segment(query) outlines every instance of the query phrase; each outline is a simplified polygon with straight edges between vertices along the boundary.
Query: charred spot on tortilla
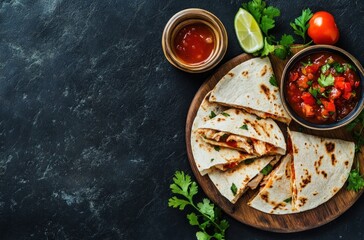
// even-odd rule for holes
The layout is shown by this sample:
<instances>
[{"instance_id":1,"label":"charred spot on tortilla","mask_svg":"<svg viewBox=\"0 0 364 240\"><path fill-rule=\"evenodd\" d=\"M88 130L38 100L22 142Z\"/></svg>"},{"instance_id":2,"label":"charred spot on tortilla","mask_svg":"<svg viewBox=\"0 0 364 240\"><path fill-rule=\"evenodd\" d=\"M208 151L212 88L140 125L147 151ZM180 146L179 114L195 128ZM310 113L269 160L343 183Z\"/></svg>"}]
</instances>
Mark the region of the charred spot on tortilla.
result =
<instances>
[{"instance_id":1,"label":"charred spot on tortilla","mask_svg":"<svg viewBox=\"0 0 364 240\"><path fill-rule=\"evenodd\" d=\"M336 187L335 188L334 187L332 191L334 192L332 193L335 193L339 191L339 188Z\"/></svg>"},{"instance_id":2,"label":"charred spot on tortilla","mask_svg":"<svg viewBox=\"0 0 364 240\"><path fill-rule=\"evenodd\" d=\"M300 197L298 200L302 203L299 204L300 207L304 206L308 199L304 197Z\"/></svg>"},{"instance_id":3,"label":"charred spot on tortilla","mask_svg":"<svg viewBox=\"0 0 364 240\"><path fill-rule=\"evenodd\" d=\"M344 163L346 167L347 166L349 165L349 161L345 161Z\"/></svg>"},{"instance_id":4,"label":"charred spot on tortilla","mask_svg":"<svg viewBox=\"0 0 364 240\"><path fill-rule=\"evenodd\" d=\"M230 72L227 74L232 77L234 77L234 73Z\"/></svg>"},{"instance_id":5,"label":"charred spot on tortilla","mask_svg":"<svg viewBox=\"0 0 364 240\"><path fill-rule=\"evenodd\" d=\"M263 69L261 70L260 75L262 77L267 73L268 69L267 65L264 65Z\"/></svg>"},{"instance_id":6,"label":"charred spot on tortilla","mask_svg":"<svg viewBox=\"0 0 364 240\"><path fill-rule=\"evenodd\" d=\"M311 194L314 196L315 196L319 193L316 191Z\"/></svg>"},{"instance_id":7,"label":"charred spot on tortilla","mask_svg":"<svg viewBox=\"0 0 364 240\"><path fill-rule=\"evenodd\" d=\"M323 178L327 178L327 173L325 171L321 171L321 174L325 177Z\"/></svg>"},{"instance_id":8,"label":"charred spot on tortilla","mask_svg":"<svg viewBox=\"0 0 364 240\"><path fill-rule=\"evenodd\" d=\"M261 196L261 197L265 202L269 203L269 197L268 192L264 192L266 193L262 193Z\"/></svg>"},{"instance_id":9,"label":"charred spot on tortilla","mask_svg":"<svg viewBox=\"0 0 364 240\"><path fill-rule=\"evenodd\" d=\"M335 144L331 142L327 142L329 143L325 143L325 145L327 153L330 153L334 151L335 149Z\"/></svg>"},{"instance_id":10,"label":"charred spot on tortilla","mask_svg":"<svg viewBox=\"0 0 364 240\"><path fill-rule=\"evenodd\" d=\"M302 179L302 182L300 184L301 188L302 188L306 187L310 182L311 184L311 175L307 175L307 177Z\"/></svg>"},{"instance_id":11,"label":"charred spot on tortilla","mask_svg":"<svg viewBox=\"0 0 364 240\"><path fill-rule=\"evenodd\" d=\"M248 71L243 71L242 74L242 76L247 77L248 77Z\"/></svg>"},{"instance_id":12,"label":"charred spot on tortilla","mask_svg":"<svg viewBox=\"0 0 364 240\"><path fill-rule=\"evenodd\" d=\"M266 85L262 84L261 83L260 87L263 91L267 98L270 99L270 90L269 89Z\"/></svg>"},{"instance_id":13,"label":"charred spot on tortilla","mask_svg":"<svg viewBox=\"0 0 364 240\"><path fill-rule=\"evenodd\" d=\"M298 154L298 149L296 145L293 145L293 150L295 154Z\"/></svg>"},{"instance_id":14,"label":"charred spot on tortilla","mask_svg":"<svg viewBox=\"0 0 364 240\"><path fill-rule=\"evenodd\" d=\"M331 162L334 167L337 162L335 155L336 154L331 154Z\"/></svg>"}]
</instances>

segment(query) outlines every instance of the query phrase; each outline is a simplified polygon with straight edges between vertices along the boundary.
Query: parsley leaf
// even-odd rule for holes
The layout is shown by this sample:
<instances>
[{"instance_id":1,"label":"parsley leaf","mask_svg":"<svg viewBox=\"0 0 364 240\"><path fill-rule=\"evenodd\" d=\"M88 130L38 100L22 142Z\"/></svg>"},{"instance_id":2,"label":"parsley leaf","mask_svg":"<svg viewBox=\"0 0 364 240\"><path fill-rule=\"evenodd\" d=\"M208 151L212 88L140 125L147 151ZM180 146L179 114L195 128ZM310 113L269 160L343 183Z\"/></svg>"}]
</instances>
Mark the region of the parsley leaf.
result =
<instances>
[{"instance_id":1,"label":"parsley leaf","mask_svg":"<svg viewBox=\"0 0 364 240\"><path fill-rule=\"evenodd\" d=\"M220 151L220 147L218 146L214 146L215 151Z\"/></svg>"},{"instance_id":2,"label":"parsley leaf","mask_svg":"<svg viewBox=\"0 0 364 240\"><path fill-rule=\"evenodd\" d=\"M274 75L272 75L269 80L270 84L274 86L278 87L278 85L276 79Z\"/></svg>"},{"instance_id":3,"label":"parsley leaf","mask_svg":"<svg viewBox=\"0 0 364 240\"><path fill-rule=\"evenodd\" d=\"M224 115L223 116L227 117L231 116L227 113L224 112L220 114Z\"/></svg>"},{"instance_id":4,"label":"parsley leaf","mask_svg":"<svg viewBox=\"0 0 364 240\"><path fill-rule=\"evenodd\" d=\"M321 73L323 73L324 74L328 69L329 71L330 66L331 65L327 63L321 67Z\"/></svg>"},{"instance_id":5,"label":"parsley leaf","mask_svg":"<svg viewBox=\"0 0 364 240\"><path fill-rule=\"evenodd\" d=\"M363 176L360 175L359 169L353 169L350 173L348 179L348 183L347 190L353 190L357 192L363 188L364 188L364 180Z\"/></svg>"},{"instance_id":6,"label":"parsley leaf","mask_svg":"<svg viewBox=\"0 0 364 240\"><path fill-rule=\"evenodd\" d=\"M216 118L216 115L214 111L211 111L211 112L209 116L210 119L214 118L215 116Z\"/></svg>"},{"instance_id":7,"label":"parsley leaf","mask_svg":"<svg viewBox=\"0 0 364 240\"><path fill-rule=\"evenodd\" d=\"M254 162L255 160L255 158L251 158L253 159L248 159L242 162L245 164L248 165Z\"/></svg>"},{"instance_id":8,"label":"parsley leaf","mask_svg":"<svg viewBox=\"0 0 364 240\"><path fill-rule=\"evenodd\" d=\"M302 12L301 16L295 19L294 22L291 22L290 25L293 29L295 34L301 37L302 37L304 44L306 41L306 33L309 26L308 22L311 18L313 15L313 14L309 8L302 10Z\"/></svg>"},{"instance_id":9,"label":"parsley leaf","mask_svg":"<svg viewBox=\"0 0 364 240\"><path fill-rule=\"evenodd\" d=\"M284 35L283 34L279 43L281 45L286 46L288 47L294 43L294 39L293 36L285 34Z\"/></svg>"},{"instance_id":10,"label":"parsley leaf","mask_svg":"<svg viewBox=\"0 0 364 240\"><path fill-rule=\"evenodd\" d=\"M319 78L318 77L318 82L320 86L325 87L331 86L334 85L334 77L330 74L327 76L326 76L322 74L321 74Z\"/></svg>"},{"instance_id":11,"label":"parsley leaf","mask_svg":"<svg viewBox=\"0 0 364 240\"><path fill-rule=\"evenodd\" d=\"M267 56L270 54L268 53L273 53L275 49L274 45L272 45L267 42L267 38L264 38L264 45L263 49L261 53L261 56Z\"/></svg>"},{"instance_id":12,"label":"parsley leaf","mask_svg":"<svg viewBox=\"0 0 364 240\"><path fill-rule=\"evenodd\" d=\"M239 127L241 129L248 130L248 128L247 124L245 124Z\"/></svg>"},{"instance_id":13,"label":"parsley leaf","mask_svg":"<svg viewBox=\"0 0 364 240\"><path fill-rule=\"evenodd\" d=\"M340 63L336 62L333 64L333 66L334 68L337 73L343 73L344 72L344 68Z\"/></svg>"},{"instance_id":14,"label":"parsley leaf","mask_svg":"<svg viewBox=\"0 0 364 240\"><path fill-rule=\"evenodd\" d=\"M263 15L265 16L262 16L260 25L259 25L262 31L265 35L268 35L268 30L269 30L273 28L274 28L275 24L275 20L271 18L267 17L269 16Z\"/></svg>"},{"instance_id":15,"label":"parsley leaf","mask_svg":"<svg viewBox=\"0 0 364 240\"><path fill-rule=\"evenodd\" d=\"M309 88L309 92L313 97L317 98L317 97L319 90L315 88L311 87Z\"/></svg>"},{"instance_id":16,"label":"parsley leaf","mask_svg":"<svg viewBox=\"0 0 364 240\"><path fill-rule=\"evenodd\" d=\"M282 200L286 203L290 203L292 201L292 197L288 198L284 200Z\"/></svg>"},{"instance_id":17,"label":"parsley leaf","mask_svg":"<svg viewBox=\"0 0 364 240\"><path fill-rule=\"evenodd\" d=\"M230 224L224 219L221 220L220 211L209 199L205 198L200 202L196 204L194 203L193 198L198 192L198 187L196 182L192 181L190 176L181 171L176 171L175 176L174 174L173 182L170 186L170 188L174 194L180 195L184 198L182 200L176 196L174 196L168 200L168 206L182 210L187 206L191 207L194 211L186 215L190 225L194 226L198 226L200 230L196 234L197 239L205 239L209 240L214 238L215 239L225 239L225 233Z\"/></svg>"},{"instance_id":18,"label":"parsley leaf","mask_svg":"<svg viewBox=\"0 0 364 240\"><path fill-rule=\"evenodd\" d=\"M273 170L273 166L270 164L269 164L265 166L261 171L262 174L266 176L267 175Z\"/></svg>"},{"instance_id":19,"label":"parsley leaf","mask_svg":"<svg viewBox=\"0 0 364 240\"><path fill-rule=\"evenodd\" d=\"M237 193L237 188L235 184L234 183L230 186L232 187L230 189L235 196Z\"/></svg>"}]
</instances>

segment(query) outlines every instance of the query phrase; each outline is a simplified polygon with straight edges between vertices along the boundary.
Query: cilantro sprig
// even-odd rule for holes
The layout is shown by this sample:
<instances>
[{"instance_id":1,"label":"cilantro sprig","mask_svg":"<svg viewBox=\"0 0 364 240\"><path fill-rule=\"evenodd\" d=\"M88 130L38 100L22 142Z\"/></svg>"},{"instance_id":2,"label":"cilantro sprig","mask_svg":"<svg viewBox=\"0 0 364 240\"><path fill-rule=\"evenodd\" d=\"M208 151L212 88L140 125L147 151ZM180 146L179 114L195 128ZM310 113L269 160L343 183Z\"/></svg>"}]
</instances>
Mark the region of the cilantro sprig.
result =
<instances>
[{"instance_id":1,"label":"cilantro sprig","mask_svg":"<svg viewBox=\"0 0 364 240\"><path fill-rule=\"evenodd\" d=\"M292 22L290 24L294 31L294 33L302 38L304 43L306 43L306 33L309 27L309 25L308 23L311 18L313 15L313 14L309 8L302 10L302 14Z\"/></svg>"},{"instance_id":2,"label":"cilantro sprig","mask_svg":"<svg viewBox=\"0 0 364 240\"><path fill-rule=\"evenodd\" d=\"M351 132L352 132L355 143L355 151L356 153L361 152L362 145L363 147L364 145L364 138L363 134L364 128L364 111L362 111L357 118L347 125L347 130ZM359 191L364 188L364 176L360 174L360 161L361 160L357 159L357 165L355 169L351 170L351 171L348 178L348 183L347 190L350 190Z\"/></svg>"},{"instance_id":3,"label":"cilantro sprig","mask_svg":"<svg viewBox=\"0 0 364 240\"><path fill-rule=\"evenodd\" d=\"M291 35L283 34L280 39L281 40L276 40L275 36L268 32L275 27L276 23L276 18L280 16L281 14L280 10L273 6L267 6L266 2L262 0L252 0L242 4L242 8L246 10L251 13L254 18L257 22L263 34L264 40L264 45L262 49L254 53L254 55L261 56L267 56L270 54L274 54L279 58L285 60L291 53L291 48L295 41L294 37ZM309 8L303 10L300 16L298 17L290 24L293 29L295 34L303 38L304 43L306 43L306 33L309 26L308 23L313 14Z\"/></svg>"},{"instance_id":4,"label":"cilantro sprig","mask_svg":"<svg viewBox=\"0 0 364 240\"><path fill-rule=\"evenodd\" d=\"M181 171L176 171L175 176L174 174L173 182L170 186L170 188L174 194L179 195L173 197L169 199L168 204L169 207L177 208L183 211L187 206L191 207L195 211L187 214L187 218L191 226L198 226L200 230L196 234L197 240L208 240L212 239L223 240L225 239L225 233L228 227L229 227L229 223L224 219L221 220L221 212L209 199L205 198L201 201L203 202L194 203L193 198L198 192L198 187L196 182L192 181L190 176ZM178 197L182 196L182 198Z\"/></svg>"}]
</instances>

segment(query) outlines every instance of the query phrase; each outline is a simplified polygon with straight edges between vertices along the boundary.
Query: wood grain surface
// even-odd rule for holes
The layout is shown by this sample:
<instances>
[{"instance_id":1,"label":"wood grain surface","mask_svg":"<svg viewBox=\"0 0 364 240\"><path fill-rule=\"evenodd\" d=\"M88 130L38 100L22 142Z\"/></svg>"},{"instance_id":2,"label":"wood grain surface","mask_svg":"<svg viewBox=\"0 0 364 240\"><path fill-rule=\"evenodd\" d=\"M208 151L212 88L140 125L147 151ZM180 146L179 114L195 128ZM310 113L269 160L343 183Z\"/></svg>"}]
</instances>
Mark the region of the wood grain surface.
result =
<instances>
[{"instance_id":1,"label":"wood grain surface","mask_svg":"<svg viewBox=\"0 0 364 240\"><path fill-rule=\"evenodd\" d=\"M357 192L346 190L346 185L332 198L327 202L314 209L300 213L285 215L273 215L264 213L250 207L246 204L250 198L256 194L257 190L253 191L249 190L238 200L236 204L232 204L220 194L207 175L202 177L196 167L191 149L191 145L190 141L192 124L201 103L205 96L230 69L243 62L254 57L247 54L241 54L221 66L211 78L204 82L196 94L190 106L186 123L186 142L189 161L194 174L199 184L207 196L225 212L237 220L245 224L264 230L275 232L298 232L318 227L331 221L338 217L354 204L355 201L359 198L363 191ZM328 131L317 131L304 128L292 121L290 125L290 129L319 136L337 138L352 141L351 134L344 128ZM276 77L279 82L286 62L273 56L270 58ZM356 161L363 163L363 154L357 154ZM297 47L291 50L296 53L303 48ZM280 124L282 131L286 134L285 125ZM361 164L361 173L364 173L364 164Z\"/></svg>"}]
</instances>

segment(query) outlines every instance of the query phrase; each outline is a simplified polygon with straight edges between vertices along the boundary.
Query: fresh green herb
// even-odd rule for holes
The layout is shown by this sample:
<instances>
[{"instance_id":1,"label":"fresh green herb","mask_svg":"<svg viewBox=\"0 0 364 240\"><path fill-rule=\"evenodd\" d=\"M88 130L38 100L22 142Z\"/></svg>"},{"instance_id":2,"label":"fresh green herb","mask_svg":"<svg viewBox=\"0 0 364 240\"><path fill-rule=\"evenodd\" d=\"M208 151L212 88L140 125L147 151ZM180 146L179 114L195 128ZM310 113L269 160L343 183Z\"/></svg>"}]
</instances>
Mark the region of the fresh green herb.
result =
<instances>
[{"instance_id":1,"label":"fresh green herb","mask_svg":"<svg viewBox=\"0 0 364 240\"><path fill-rule=\"evenodd\" d=\"M262 56L268 56L269 54L274 52L275 48L275 46L268 43L266 36L264 39L264 45L263 49L260 54Z\"/></svg>"},{"instance_id":2,"label":"fresh green herb","mask_svg":"<svg viewBox=\"0 0 364 240\"><path fill-rule=\"evenodd\" d=\"M303 62L301 62L302 66L306 67L307 66L311 66L312 64L310 57L309 56L307 63Z\"/></svg>"},{"instance_id":3,"label":"fresh green herb","mask_svg":"<svg viewBox=\"0 0 364 240\"><path fill-rule=\"evenodd\" d=\"M353 190L357 192L363 188L364 188L364 179L362 175L360 175L359 168L351 170L351 171L348 178L348 183L347 190Z\"/></svg>"},{"instance_id":4,"label":"fresh green herb","mask_svg":"<svg viewBox=\"0 0 364 240\"><path fill-rule=\"evenodd\" d=\"M240 129L248 130L248 128L247 124L243 124L245 125L240 126Z\"/></svg>"},{"instance_id":5,"label":"fresh green herb","mask_svg":"<svg viewBox=\"0 0 364 240\"><path fill-rule=\"evenodd\" d=\"M322 74L326 73L327 69L328 71L330 67L330 64L327 63L325 64L321 67L321 73L324 73Z\"/></svg>"},{"instance_id":6,"label":"fresh green herb","mask_svg":"<svg viewBox=\"0 0 364 240\"><path fill-rule=\"evenodd\" d=\"M317 99L316 102L317 105L321 105L322 103L323 102L319 99Z\"/></svg>"},{"instance_id":7,"label":"fresh green herb","mask_svg":"<svg viewBox=\"0 0 364 240\"><path fill-rule=\"evenodd\" d=\"M269 164L265 166L261 171L262 174L266 176L267 175L273 170L273 166L270 164Z\"/></svg>"},{"instance_id":8,"label":"fresh green herb","mask_svg":"<svg viewBox=\"0 0 364 240\"><path fill-rule=\"evenodd\" d=\"M322 73L318 79L318 83L323 87L326 87L334 85L334 77L330 74L327 76L323 75Z\"/></svg>"},{"instance_id":9,"label":"fresh green herb","mask_svg":"<svg viewBox=\"0 0 364 240\"><path fill-rule=\"evenodd\" d=\"M308 23L311 18L313 15L313 14L309 8L302 10L302 14L292 22L290 24L294 31L294 33L302 38L304 43L306 43L306 33L308 29L309 25Z\"/></svg>"},{"instance_id":10,"label":"fresh green herb","mask_svg":"<svg viewBox=\"0 0 364 240\"><path fill-rule=\"evenodd\" d=\"M354 71L357 71L357 69L352 65L348 63L343 63L344 69L344 71L347 71L347 69L350 69Z\"/></svg>"},{"instance_id":11,"label":"fresh green herb","mask_svg":"<svg viewBox=\"0 0 364 240\"><path fill-rule=\"evenodd\" d=\"M214 111L211 111L211 112L209 116L210 119L214 118L215 116L216 118L216 115Z\"/></svg>"},{"instance_id":12,"label":"fresh green herb","mask_svg":"<svg viewBox=\"0 0 364 240\"><path fill-rule=\"evenodd\" d=\"M336 62L334 62L333 66L336 72L339 73L343 73L344 72L344 68L340 63Z\"/></svg>"},{"instance_id":13,"label":"fresh green herb","mask_svg":"<svg viewBox=\"0 0 364 240\"><path fill-rule=\"evenodd\" d=\"M213 162L214 160L214 158L211 158L210 162Z\"/></svg>"},{"instance_id":14,"label":"fresh green herb","mask_svg":"<svg viewBox=\"0 0 364 240\"><path fill-rule=\"evenodd\" d=\"M256 160L253 158L251 159L249 159L244 161L243 160L244 164L248 165L254 162Z\"/></svg>"},{"instance_id":15,"label":"fresh green herb","mask_svg":"<svg viewBox=\"0 0 364 240\"><path fill-rule=\"evenodd\" d=\"M218 146L214 146L215 151L220 151L220 147Z\"/></svg>"},{"instance_id":16,"label":"fresh green herb","mask_svg":"<svg viewBox=\"0 0 364 240\"><path fill-rule=\"evenodd\" d=\"M223 116L227 117L231 116L227 113L224 112L220 114L224 115Z\"/></svg>"},{"instance_id":17,"label":"fresh green herb","mask_svg":"<svg viewBox=\"0 0 364 240\"><path fill-rule=\"evenodd\" d=\"M309 92L314 98L318 98L317 97L319 90L315 88L311 87L309 88Z\"/></svg>"},{"instance_id":18,"label":"fresh green herb","mask_svg":"<svg viewBox=\"0 0 364 240\"><path fill-rule=\"evenodd\" d=\"M294 38L290 35L285 34L283 35L282 36L278 46L276 46L274 53L276 56L283 60L287 58L287 56L291 54L290 46L294 43Z\"/></svg>"},{"instance_id":19,"label":"fresh green herb","mask_svg":"<svg viewBox=\"0 0 364 240\"><path fill-rule=\"evenodd\" d=\"M364 127L364 111L362 111L357 118L347 125L347 130L351 132L352 132L355 143L355 151L356 153L361 152L361 149L364 144L364 139L363 135ZM351 171L348 178L348 184L347 189L350 190L358 191L364 188L364 176L360 174L360 159L357 159L357 165L355 169L351 170Z\"/></svg>"},{"instance_id":20,"label":"fresh green herb","mask_svg":"<svg viewBox=\"0 0 364 240\"><path fill-rule=\"evenodd\" d=\"M274 75L272 75L269 80L270 84L274 86L278 87L278 85L276 79Z\"/></svg>"},{"instance_id":21,"label":"fresh green herb","mask_svg":"<svg viewBox=\"0 0 364 240\"><path fill-rule=\"evenodd\" d=\"M353 135L353 136L355 143L355 150L356 152L360 152L361 147L364 145L364 138L363 134L364 128L364 111L362 111L358 116L357 118L347 125L347 130L351 132Z\"/></svg>"},{"instance_id":22,"label":"fresh green herb","mask_svg":"<svg viewBox=\"0 0 364 240\"><path fill-rule=\"evenodd\" d=\"M311 80L309 81L307 81L307 85L310 86L312 86L313 81Z\"/></svg>"},{"instance_id":23,"label":"fresh green herb","mask_svg":"<svg viewBox=\"0 0 364 240\"><path fill-rule=\"evenodd\" d=\"M236 195L237 191L237 188L235 184L233 183L231 186L230 190L231 190L234 195Z\"/></svg>"},{"instance_id":24,"label":"fresh green herb","mask_svg":"<svg viewBox=\"0 0 364 240\"><path fill-rule=\"evenodd\" d=\"M265 7L267 6L267 5L265 1L259 0L253 0L247 3L243 3L242 6L243 8L251 13L257 22L259 24L260 28L265 36L268 36L268 31L273 28L275 27L275 18L279 16L280 16L280 11L279 9L272 6Z\"/></svg>"},{"instance_id":25,"label":"fresh green herb","mask_svg":"<svg viewBox=\"0 0 364 240\"><path fill-rule=\"evenodd\" d=\"M200 230L196 234L197 240L208 240L212 239L223 240L225 239L225 233L228 227L229 227L229 223L224 219L221 220L221 210L216 207L209 199L205 198L201 201L203 202L194 203L193 198L198 192L198 187L196 182L192 181L190 176L181 171L176 171L173 180L173 184L170 185L170 188L174 194L182 196L184 198L179 198L176 196L174 196L168 200L168 206L182 210L187 206L191 207L195 211L187 215L190 225L194 226L198 226Z\"/></svg>"},{"instance_id":26,"label":"fresh green herb","mask_svg":"<svg viewBox=\"0 0 364 240\"><path fill-rule=\"evenodd\" d=\"M292 197L288 198L283 201L286 203L290 203L292 201Z\"/></svg>"},{"instance_id":27,"label":"fresh green herb","mask_svg":"<svg viewBox=\"0 0 364 240\"><path fill-rule=\"evenodd\" d=\"M258 120L261 120L262 118L258 116L256 116L257 121Z\"/></svg>"}]
</instances>

